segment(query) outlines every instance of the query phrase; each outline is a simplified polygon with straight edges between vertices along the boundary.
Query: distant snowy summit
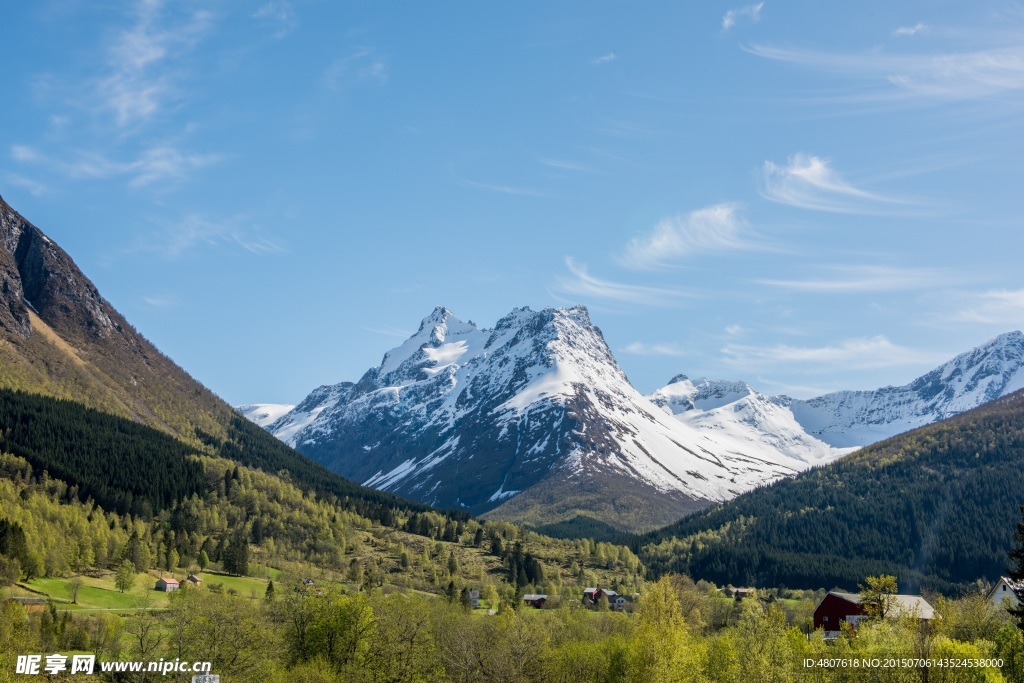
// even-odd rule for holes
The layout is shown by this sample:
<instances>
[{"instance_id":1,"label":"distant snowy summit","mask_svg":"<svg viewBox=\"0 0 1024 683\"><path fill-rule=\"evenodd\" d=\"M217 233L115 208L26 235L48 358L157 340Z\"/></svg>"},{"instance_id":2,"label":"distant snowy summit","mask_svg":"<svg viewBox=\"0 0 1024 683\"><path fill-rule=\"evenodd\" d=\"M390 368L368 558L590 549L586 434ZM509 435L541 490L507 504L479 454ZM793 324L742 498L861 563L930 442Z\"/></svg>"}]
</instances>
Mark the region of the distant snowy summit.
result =
<instances>
[{"instance_id":1,"label":"distant snowy summit","mask_svg":"<svg viewBox=\"0 0 1024 683\"><path fill-rule=\"evenodd\" d=\"M758 452L763 451L776 452L809 465L829 462L853 450L849 448L838 448L809 433L796 419L791 408L794 399L784 396L771 396L756 391L744 382L696 380L681 375L676 377L666 386L648 395L650 400L680 421L698 430L721 435L734 441L737 448Z\"/></svg>"},{"instance_id":2,"label":"distant snowy summit","mask_svg":"<svg viewBox=\"0 0 1024 683\"><path fill-rule=\"evenodd\" d=\"M631 386L585 308L514 309L489 330L458 319L449 309L439 307L421 321L415 335L385 354L380 365L367 371L359 381L320 386L295 407L258 403L238 410L282 440L349 479L431 504L541 526L583 515L632 531L668 523L685 513L842 456L858 446L961 411L1021 387L1024 335L1014 332L959 357L905 387L866 392L840 392L805 401L759 393L743 382L693 381L682 375L646 398Z\"/></svg>"},{"instance_id":3,"label":"distant snowy summit","mask_svg":"<svg viewBox=\"0 0 1024 683\"><path fill-rule=\"evenodd\" d=\"M691 380L682 374L648 396L654 403L683 422L698 429L713 431L725 430L753 443L770 444L793 457L827 460L895 435L960 413L1024 387L1024 333L1015 331L1004 334L981 346L962 354L906 385L866 391L839 391L808 400L761 394L742 382Z\"/></svg>"},{"instance_id":4,"label":"distant snowy summit","mask_svg":"<svg viewBox=\"0 0 1024 683\"><path fill-rule=\"evenodd\" d=\"M292 410L295 406L291 405L275 404L248 404L234 407L236 410L251 421L261 427L265 427L279 419L279 418Z\"/></svg>"},{"instance_id":5,"label":"distant snowy summit","mask_svg":"<svg viewBox=\"0 0 1024 683\"><path fill-rule=\"evenodd\" d=\"M864 446L903 432L955 415L1024 388L1024 333L1013 331L999 336L984 345L962 354L904 386L883 388L872 391L840 391L805 401L793 401L792 408L795 418L809 433L834 446Z\"/></svg>"}]
</instances>

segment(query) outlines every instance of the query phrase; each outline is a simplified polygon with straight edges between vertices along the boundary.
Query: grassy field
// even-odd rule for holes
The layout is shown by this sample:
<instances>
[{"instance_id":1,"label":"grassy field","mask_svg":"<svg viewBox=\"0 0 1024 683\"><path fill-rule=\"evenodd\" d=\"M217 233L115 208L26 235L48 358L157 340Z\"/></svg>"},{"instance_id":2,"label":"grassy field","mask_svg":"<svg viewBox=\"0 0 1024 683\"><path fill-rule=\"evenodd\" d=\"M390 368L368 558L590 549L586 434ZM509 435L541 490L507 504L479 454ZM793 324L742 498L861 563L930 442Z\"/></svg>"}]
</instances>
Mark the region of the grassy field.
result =
<instances>
[{"instance_id":1,"label":"grassy field","mask_svg":"<svg viewBox=\"0 0 1024 683\"><path fill-rule=\"evenodd\" d=\"M54 600L59 610L90 611L106 610L127 612L148 609L166 609L169 603L169 594L154 589L158 576L154 573L146 572L137 574L135 583L131 590L123 593L114 586L114 573L108 573L97 577L81 576L83 584L79 591L77 604L72 603L68 578L37 578L15 587L10 590L11 597L40 597ZM203 582L203 591L211 584L221 584L221 590L226 592L233 588L240 596L249 597L254 594L260 598L264 596L268 582L262 579L233 576L210 572L199 575ZM175 576L180 582L183 576Z\"/></svg>"},{"instance_id":2,"label":"grassy field","mask_svg":"<svg viewBox=\"0 0 1024 683\"><path fill-rule=\"evenodd\" d=\"M208 571L197 575L203 582L202 590L208 590L215 584L221 584L221 591L227 592L232 588L241 596L250 598L255 591L256 597L263 598L267 589L268 581L263 579L248 577L242 577ZM275 584L276 589L282 588Z\"/></svg>"}]
</instances>

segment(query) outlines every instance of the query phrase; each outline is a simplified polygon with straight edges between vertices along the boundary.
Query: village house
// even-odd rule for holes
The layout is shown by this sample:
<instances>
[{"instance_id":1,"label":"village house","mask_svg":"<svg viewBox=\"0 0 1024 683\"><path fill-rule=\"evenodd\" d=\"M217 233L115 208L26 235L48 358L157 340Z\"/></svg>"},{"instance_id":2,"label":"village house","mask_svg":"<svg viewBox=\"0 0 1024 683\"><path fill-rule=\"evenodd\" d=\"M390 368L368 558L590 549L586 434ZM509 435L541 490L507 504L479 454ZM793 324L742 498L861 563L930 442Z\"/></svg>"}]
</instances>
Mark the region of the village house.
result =
<instances>
[{"instance_id":1,"label":"village house","mask_svg":"<svg viewBox=\"0 0 1024 683\"><path fill-rule=\"evenodd\" d=\"M198 588L202 586L202 580L194 574L189 574L186 581L190 586Z\"/></svg>"},{"instance_id":2,"label":"village house","mask_svg":"<svg viewBox=\"0 0 1024 683\"><path fill-rule=\"evenodd\" d=\"M867 617L862 604L862 595L833 590L828 593L817 606L813 614L813 628L823 630L826 639L833 639L839 637L842 623L848 623L854 628ZM929 621L938 617L933 608L923 597L910 595L890 595L892 602L892 617L912 617Z\"/></svg>"},{"instance_id":3,"label":"village house","mask_svg":"<svg viewBox=\"0 0 1024 683\"><path fill-rule=\"evenodd\" d=\"M1001 577L992 587L988 592L986 596L989 601L998 608L1015 608L1020 604L1021 596L1024 596L1024 581L1016 581L1007 577Z\"/></svg>"},{"instance_id":4,"label":"village house","mask_svg":"<svg viewBox=\"0 0 1024 683\"><path fill-rule=\"evenodd\" d=\"M527 594L523 596L523 603L536 608L542 608L545 603L548 599L548 595L544 594Z\"/></svg>"},{"instance_id":5,"label":"village house","mask_svg":"<svg viewBox=\"0 0 1024 683\"><path fill-rule=\"evenodd\" d=\"M478 589L471 589L469 592L469 596L471 604L474 609L480 607L480 601L481 591Z\"/></svg>"},{"instance_id":6,"label":"village house","mask_svg":"<svg viewBox=\"0 0 1024 683\"><path fill-rule=\"evenodd\" d=\"M583 604L586 606L593 606L598 603L602 595L606 597L610 606L614 606L618 595L616 591L607 589L603 589L596 587L591 588L587 587L583 593Z\"/></svg>"},{"instance_id":7,"label":"village house","mask_svg":"<svg viewBox=\"0 0 1024 683\"><path fill-rule=\"evenodd\" d=\"M179 590L180 586L179 582L172 578L161 578L156 581L154 590L165 592L173 592Z\"/></svg>"}]
</instances>

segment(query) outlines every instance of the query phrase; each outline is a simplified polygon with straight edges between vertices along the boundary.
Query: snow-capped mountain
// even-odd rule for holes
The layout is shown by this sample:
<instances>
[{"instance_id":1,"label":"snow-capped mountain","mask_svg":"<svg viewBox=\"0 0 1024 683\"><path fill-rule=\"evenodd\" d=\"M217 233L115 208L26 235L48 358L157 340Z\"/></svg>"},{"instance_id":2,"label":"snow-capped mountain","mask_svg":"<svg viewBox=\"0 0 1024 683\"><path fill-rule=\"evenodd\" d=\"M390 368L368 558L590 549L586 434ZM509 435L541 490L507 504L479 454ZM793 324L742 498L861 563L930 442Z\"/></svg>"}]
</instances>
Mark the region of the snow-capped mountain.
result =
<instances>
[{"instance_id":1,"label":"snow-capped mountain","mask_svg":"<svg viewBox=\"0 0 1024 683\"><path fill-rule=\"evenodd\" d=\"M362 483L436 505L465 508L480 514L501 505L500 516L553 522L585 510L621 528L648 528L712 501L725 501L744 491L804 469L808 461L774 449L761 448L684 424L651 403L631 386L585 309L516 309L490 329L482 329L439 307L422 321L417 332L356 382L319 387L297 406L266 426L271 433L337 472ZM264 407L251 413L270 414Z\"/></svg>"},{"instance_id":2,"label":"snow-capped mountain","mask_svg":"<svg viewBox=\"0 0 1024 683\"><path fill-rule=\"evenodd\" d=\"M281 404L249 404L237 406L236 410L249 420L261 427L265 427L274 422L284 415L292 410L296 406Z\"/></svg>"},{"instance_id":3,"label":"snow-capped mountain","mask_svg":"<svg viewBox=\"0 0 1024 683\"><path fill-rule=\"evenodd\" d=\"M704 379L694 382L681 375L649 396L654 403L689 426L712 433L727 433L750 443L768 445L791 457L813 463L831 460L855 449L951 416L1024 388L1024 334L1017 330L1003 335L952 360L906 385L867 391L839 391L808 400L761 394L742 382L709 381Z\"/></svg>"},{"instance_id":4,"label":"snow-capped mountain","mask_svg":"<svg viewBox=\"0 0 1024 683\"><path fill-rule=\"evenodd\" d=\"M666 386L649 395L651 401L684 423L696 429L731 439L752 452L775 452L804 463L808 466L828 462L848 453L853 448L837 448L809 434L796 419L791 408L793 400L785 396L771 396L757 392L744 382L698 380L692 381L684 375L678 375Z\"/></svg>"},{"instance_id":5,"label":"snow-capped mountain","mask_svg":"<svg viewBox=\"0 0 1024 683\"><path fill-rule=\"evenodd\" d=\"M872 391L844 391L827 394L807 401L793 401L791 406L794 417L809 434L835 447L863 446L962 412L1013 392L1024 387L1024 333L1014 331L1002 335L981 346L959 356L904 386L883 388Z\"/></svg>"}]
</instances>

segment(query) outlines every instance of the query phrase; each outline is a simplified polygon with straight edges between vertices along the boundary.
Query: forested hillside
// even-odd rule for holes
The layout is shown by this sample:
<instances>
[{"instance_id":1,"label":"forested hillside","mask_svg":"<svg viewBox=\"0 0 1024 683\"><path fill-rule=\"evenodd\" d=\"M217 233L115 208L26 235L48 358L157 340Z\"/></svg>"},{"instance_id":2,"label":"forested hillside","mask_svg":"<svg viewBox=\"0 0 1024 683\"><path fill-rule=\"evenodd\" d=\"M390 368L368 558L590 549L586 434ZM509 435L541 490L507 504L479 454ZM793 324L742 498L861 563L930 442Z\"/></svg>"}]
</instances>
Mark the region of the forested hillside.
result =
<instances>
[{"instance_id":1,"label":"forested hillside","mask_svg":"<svg viewBox=\"0 0 1024 683\"><path fill-rule=\"evenodd\" d=\"M1024 392L1018 392L955 417L875 444L837 462L743 495L724 505L691 516L635 542L652 573L681 572L720 583L799 587L855 586L865 575L897 574L902 589L930 588L946 591L983 579L992 580L1004 573L1019 507L1024 501Z\"/></svg>"}]
</instances>

